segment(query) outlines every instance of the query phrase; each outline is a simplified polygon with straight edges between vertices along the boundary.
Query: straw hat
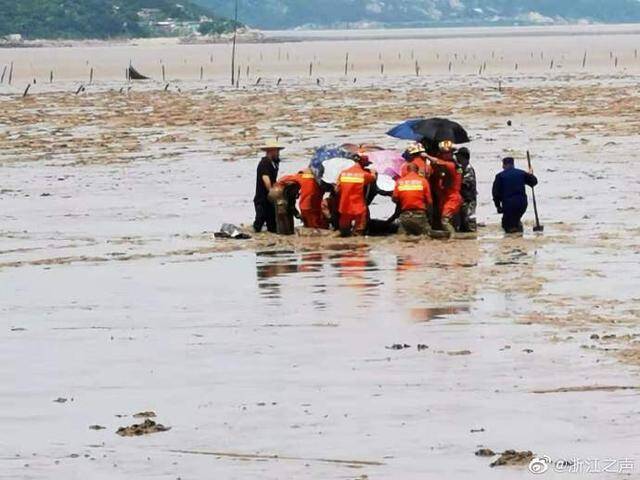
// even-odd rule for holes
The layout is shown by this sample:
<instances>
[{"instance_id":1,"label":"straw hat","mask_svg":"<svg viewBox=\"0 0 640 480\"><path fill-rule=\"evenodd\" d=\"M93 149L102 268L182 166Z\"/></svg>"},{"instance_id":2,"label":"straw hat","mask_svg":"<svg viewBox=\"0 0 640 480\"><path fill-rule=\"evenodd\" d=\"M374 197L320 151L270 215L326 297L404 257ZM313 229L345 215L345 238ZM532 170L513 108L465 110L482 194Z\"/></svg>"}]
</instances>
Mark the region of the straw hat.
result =
<instances>
[{"instance_id":1,"label":"straw hat","mask_svg":"<svg viewBox=\"0 0 640 480\"><path fill-rule=\"evenodd\" d=\"M282 150L286 147L279 143L278 139L273 138L275 139L270 139L266 141L266 142L260 149L264 151L271 150Z\"/></svg>"}]
</instances>

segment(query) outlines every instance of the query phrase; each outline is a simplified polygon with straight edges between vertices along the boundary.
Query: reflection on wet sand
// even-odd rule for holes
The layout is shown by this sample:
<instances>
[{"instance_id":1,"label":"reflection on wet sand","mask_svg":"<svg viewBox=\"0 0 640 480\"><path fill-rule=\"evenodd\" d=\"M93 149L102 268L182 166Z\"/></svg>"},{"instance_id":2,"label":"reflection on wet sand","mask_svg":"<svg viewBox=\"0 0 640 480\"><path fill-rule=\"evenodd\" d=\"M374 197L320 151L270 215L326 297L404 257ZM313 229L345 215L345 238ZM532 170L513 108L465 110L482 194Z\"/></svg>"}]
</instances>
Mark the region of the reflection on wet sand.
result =
<instances>
[{"instance_id":1,"label":"reflection on wet sand","mask_svg":"<svg viewBox=\"0 0 640 480\"><path fill-rule=\"evenodd\" d=\"M295 275L300 275L299 281L310 279L312 285L304 285L304 291L321 296L327 293L327 286L338 288L344 286L368 293L382 284L380 280L376 279L376 274L379 270L368 248L351 249L351 246L345 246L344 251L334 247L328 252L321 251L298 254L289 251L273 252L258 252L256 256L256 266L258 286L264 298L281 299L284 277ZM327 307L324 302L316 299L313 304L319 308Z\"/></svg>"},{"instance_id":2,"label":"reflection on wet sand","mask_svg":"<svg viewBox=\"0 0 640 480\"><path fill-rule=\"evenodd\" d=\"M371 251L367 249L359 249L357 250L347 251L336 253L330 256L331 264L337 271L337 277L343 280L343 285L350 288L361 291L366 294L370 294L383 283L377 274L380 270L372 257Z\"/></svg>"},{"instance_id":3,"label":"reflection on wet sand","mask_svg":"<svg viewBox=\"0 0 640 480\"><path fill-rule=\"evenodd\" d=\"M258 286L260 291L265 298L280 299L282 295L281 289L281 285L277 278L285 275L294 274L300 272L300 266L296 259L296 255L292 252L257 252L256 257L256 266Z\"/></svg>"},{"instance_id":4,"label":"reflection on wet sand","mask_svg":"<svg viewBox=\"0 0 640 480\"><path fill-rule=\"evenodd\" d=\"M431 307L411 308L410 313L411 319L417 323L422 323L443 318L461 313L470 313L470 306L459 306Z\"/></svg>"},{"instance_id":5,"label":"reflection on wet sand","mask_svg":"<svg viewBox=\"0 0 640 480\"><path fill-rule=\"evenodd\" d=\"M411 323L425 322L450 315L470 312L478 294L486 268L480 267L480 258L484 253L475 242L465 243L463 247L454 243L440 243L428 242L409 245L396 252L393 248L380 248L374 243L355 245L333 245L323 250L299 253L286 249L273 252L259 252L256 256L257 282L262 298L283 302L287 295L303 294L314 310L326 310L330 304L338 305L343 295L356 299L361 296L357 303L362 307L375 303L380 314L381 304L385 304L384 308L394 310L396 305L401 305ZM486 263L496 268L490 258Z\"/></svg>"}]
</instances>

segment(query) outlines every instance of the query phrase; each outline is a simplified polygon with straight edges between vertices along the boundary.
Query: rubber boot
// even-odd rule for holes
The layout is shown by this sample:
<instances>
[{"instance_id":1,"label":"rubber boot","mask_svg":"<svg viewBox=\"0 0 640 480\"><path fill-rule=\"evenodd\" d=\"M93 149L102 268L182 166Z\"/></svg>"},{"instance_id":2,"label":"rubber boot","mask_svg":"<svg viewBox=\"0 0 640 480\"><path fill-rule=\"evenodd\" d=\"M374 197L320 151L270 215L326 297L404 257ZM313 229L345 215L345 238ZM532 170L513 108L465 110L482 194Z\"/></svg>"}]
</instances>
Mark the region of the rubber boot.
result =
<instances>
[{"instance_id":1,"label":"rubber boot","mask_svg":"<svg viewBox=\"0 0 640 480\"><path fill-rule=\"evenodd\" d=\"M452 223L452 219L449 217L443 217L441 222L444 231L447 232L448 236L451 237L455 234L455 229Z\"/></svg>"}]
</instances>

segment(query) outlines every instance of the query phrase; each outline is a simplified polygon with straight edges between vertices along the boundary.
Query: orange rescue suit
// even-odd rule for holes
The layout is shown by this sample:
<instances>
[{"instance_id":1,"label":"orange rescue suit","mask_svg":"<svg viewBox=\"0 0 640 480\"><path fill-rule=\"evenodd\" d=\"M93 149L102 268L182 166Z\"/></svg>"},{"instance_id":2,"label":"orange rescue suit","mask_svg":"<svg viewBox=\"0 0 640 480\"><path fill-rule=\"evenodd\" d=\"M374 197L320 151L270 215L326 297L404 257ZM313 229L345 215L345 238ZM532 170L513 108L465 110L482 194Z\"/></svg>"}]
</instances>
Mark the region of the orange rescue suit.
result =
<instances>
[{"instance_id":1,"label":"orange rescue suit","mask_svg":"<svg viewBox=\"0 0 640 480\"><path fill-rule=\"evenodd\" d=\"M289 183L294 183L298 184L300 188L299 201L299 207L302 220L305 227L312 228L328 228L328 223L323 213L322 207L322 203L324 192L323 192L310 169L305 169L297 174L289 175L281 178L278 183L286 184Z\"/></svg>"},{"instance_id":2,"label":"orange rescue suit","mask_svg":"<svg viewBox=\"0 0 640 480\"><path fill-rule=\"evenodd\" d=\"M432 201L430 187L428 181L418 173L414 172L409 172L398 180L393 195L393 201L397 203L402 211L425 210L431 205Z\"/></svg>"},{"instance_id":3,"label":"orange rescue suit","mask_svg":"<svg viewBox=\"0 0 640 480\"><path fill-rule=\"evenodd\" d=\"M404 177L408 172L408 167L411 163L415 164L418 168L420 175L427 178L431 175L431 170L424 159L420 157L415 158L406 162L402 165L400 173L400 177Z\"/></svg>"},{"instance_id":4,"label":"orange rescue suit","mask_svg":"<svg viewBox=\"0 0 640 480\"><path fill-rule=\"evenodd\" d=\"M436 174L435 185L438 203L437 207L442 217L451 218L457 214L462 206L463 200L461 193L463 176L453 161L444 161L439 159L434 161L436 168Z\"/></svg>"},{"instance_id":5,"label":"orange rescue suit","mask_svg":"<svg viewBox=\"0 0 640 480\"><path fill-rule=\"evenodd\" d=\"M355 231L361 233L365 231L367 221L366 188L369 184L374 183L376 179L375 175L368 171L364 170L360 164L356 164L340 173L337 184L339 221L341 230L351 228L352 222L355 222Z\"/></svg>"},{"instance_id":6,"label":"orange rescue suit","mask_svg":"<svg viewBox=\"0 0 640 480\"><path fill-rule=\"evenodd\" d=\"M343 171L338 178L337 188L339 196L338 210L340 214L355 215L361 214L367 210L366 200L365 202L366 187L376 181L375 177L371 172L364 170L360 164L355 165Z\"/></svg>"}]
</instances>

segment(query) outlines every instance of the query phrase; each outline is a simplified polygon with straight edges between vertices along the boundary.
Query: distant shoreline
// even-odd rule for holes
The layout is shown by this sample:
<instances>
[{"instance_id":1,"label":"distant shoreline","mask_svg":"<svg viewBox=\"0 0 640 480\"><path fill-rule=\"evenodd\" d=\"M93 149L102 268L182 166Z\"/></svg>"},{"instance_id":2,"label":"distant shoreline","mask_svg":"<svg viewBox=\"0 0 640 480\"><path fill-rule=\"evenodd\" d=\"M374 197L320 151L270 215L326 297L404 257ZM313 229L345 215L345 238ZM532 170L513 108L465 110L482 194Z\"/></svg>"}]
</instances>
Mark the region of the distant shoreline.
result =
<instances>
[{"instance_id":1,"label":"distant shoreline","mask_svg":"<svg viewBox=\"0 0 640 480\"><path fill-rule=\"evenodd\" d=\"M444 39L449 38L491 38L514 37L567 36L614 35L640 35L640 22L631 24L582 24L551 26L507 26L475 27L447 27L392 29L362 29L340 30L300 30L262 31L266 42L327 41L378 40Z\"/></svg>"},{"instance_id":2,"label":"distant shoreline","mask_svg":"<svg viewBox=\"0 0 640 480\"><path fill-rule=\"evenodd\" d=\"M238 43L249 44L262 43L266 44L283 43L343 41L400 40L420 40L458 38L470 39L477 38L550 37L554 36L567 37L602 35L640 35L640 23L632 24L602 24L543 26L502 26L480 27L449 27L368 29L332 30L254 30L238 36ZM231 42L229 36L208 38L202 37L187 38L183 37L169 37L118 39L101 40L97 39L71 40L64 39L56 40L47 39L29 40L18 42L0 42L1 49L23 48L45 48L90 47L165 45L224 44Z\"/></svg>"}]
</instances>

